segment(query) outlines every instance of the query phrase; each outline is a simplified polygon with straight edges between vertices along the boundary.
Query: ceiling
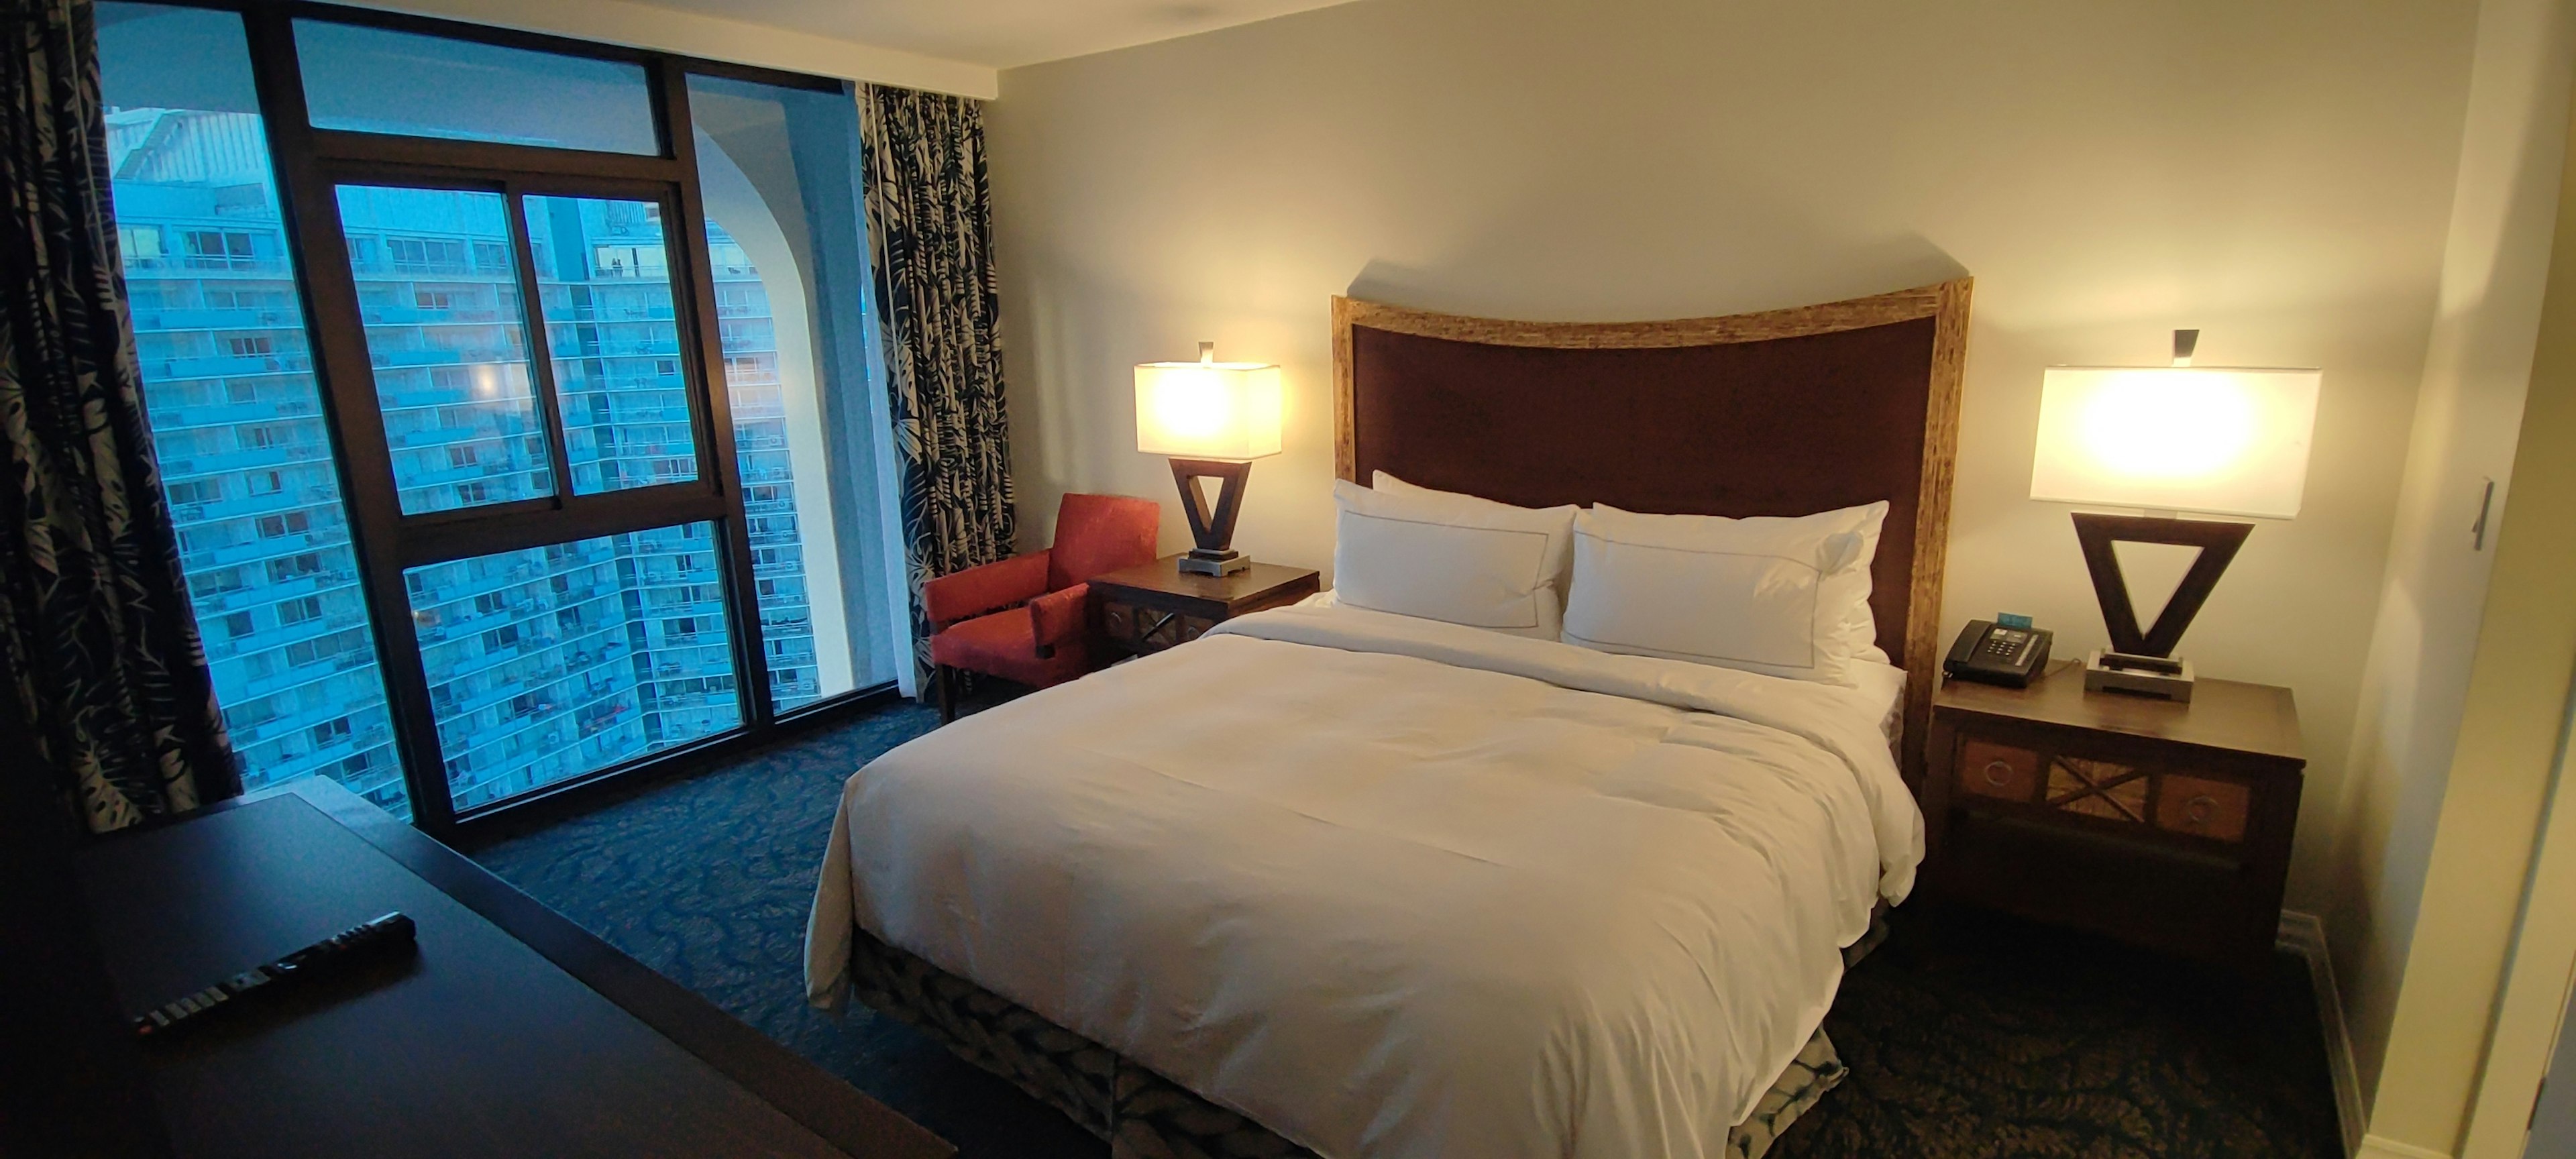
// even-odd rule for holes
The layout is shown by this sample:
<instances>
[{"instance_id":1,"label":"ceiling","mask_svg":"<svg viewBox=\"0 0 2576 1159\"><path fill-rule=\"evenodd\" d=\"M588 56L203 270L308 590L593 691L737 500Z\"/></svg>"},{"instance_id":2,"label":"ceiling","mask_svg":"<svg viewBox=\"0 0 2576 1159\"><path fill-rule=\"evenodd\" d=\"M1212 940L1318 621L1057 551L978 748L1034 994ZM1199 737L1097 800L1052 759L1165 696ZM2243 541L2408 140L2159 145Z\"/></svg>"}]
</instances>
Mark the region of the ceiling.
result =
<instances>
[{"instance_id":1,"label":"ceiling","mask_svg":"<svg viewBox=\"0 0 2576 1159\"><path fill-rule=\"evenodd\" d=\"M754 23L993 68L1007 68L1146 43L1343 3L1348 0L645 0L653 6Z\"/></svg>"}]
</instances>

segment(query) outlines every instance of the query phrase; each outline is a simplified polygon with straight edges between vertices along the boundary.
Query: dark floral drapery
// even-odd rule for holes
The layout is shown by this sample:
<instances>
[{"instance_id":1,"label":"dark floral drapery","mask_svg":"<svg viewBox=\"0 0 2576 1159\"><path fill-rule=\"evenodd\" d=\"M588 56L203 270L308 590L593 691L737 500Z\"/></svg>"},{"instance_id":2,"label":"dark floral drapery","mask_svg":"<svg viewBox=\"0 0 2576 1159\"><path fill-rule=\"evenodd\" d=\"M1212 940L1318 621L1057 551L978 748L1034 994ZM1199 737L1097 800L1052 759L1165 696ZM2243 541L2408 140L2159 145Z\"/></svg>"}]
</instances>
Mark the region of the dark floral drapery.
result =
<instances>
[{"instance_id":1,"label":"dark floral drapery","mask_svg":"<svg viewBox=\"0 0 2576 1159\"><path fill-rule=\"evenodd\" d=\"M140 379L116 253L92 9L89 0L0 0L0 190L8 225L0 247L0 458L0 665L8 683L5 706L37 748L36 760L0 759L5 775L57 777L53 789L94 832L235 795L241 786L181 577L175 536L148 438Z\"/></svg>"},{"instance_id":2,"label":"dark floral drapery","mask_svg":"<svg viewBox=\"0 0 2576 1159\"><path fill-rule=\"evenodd\" d=\"M878 314L889 375L917 668L927 671L929 629L920 592L928 579L1005 557L1014 551L1015 517L1003 384L996 277L990 245L991 212L980 105L969 99L898 88L865 85L860 102L866 212Z\"/></svg>"}]
</instances>

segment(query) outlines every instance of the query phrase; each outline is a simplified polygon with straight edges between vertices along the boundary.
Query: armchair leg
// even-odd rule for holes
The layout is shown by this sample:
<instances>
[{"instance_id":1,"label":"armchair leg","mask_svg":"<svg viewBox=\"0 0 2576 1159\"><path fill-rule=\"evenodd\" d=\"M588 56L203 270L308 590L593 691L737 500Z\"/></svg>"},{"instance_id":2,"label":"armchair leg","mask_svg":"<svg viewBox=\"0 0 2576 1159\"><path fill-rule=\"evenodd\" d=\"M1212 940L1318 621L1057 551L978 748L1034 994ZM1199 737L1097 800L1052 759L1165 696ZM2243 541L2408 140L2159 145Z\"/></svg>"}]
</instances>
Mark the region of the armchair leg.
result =
<instances>
[{"instance_id":1,"label":"armchair leg","mask_svg":"<svg viewBox=\"0 0 2576 1159\"><path fill-rule=\"evenodd\" d=\"M942 725L953 723L957 714L957 691L954 670L948 666L938 664L935 669L936 692Z\"/></svg>"}]
</instances>

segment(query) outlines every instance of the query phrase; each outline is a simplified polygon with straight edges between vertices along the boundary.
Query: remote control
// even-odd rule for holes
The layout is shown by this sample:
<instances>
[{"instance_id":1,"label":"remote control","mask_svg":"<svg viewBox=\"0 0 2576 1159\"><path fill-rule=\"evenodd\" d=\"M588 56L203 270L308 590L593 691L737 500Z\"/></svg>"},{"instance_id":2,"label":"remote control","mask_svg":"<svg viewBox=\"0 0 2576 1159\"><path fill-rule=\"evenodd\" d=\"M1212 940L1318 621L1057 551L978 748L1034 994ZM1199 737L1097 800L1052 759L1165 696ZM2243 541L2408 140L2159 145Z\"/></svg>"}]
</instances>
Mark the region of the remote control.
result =
<instances>
[{"instance_id":1,"label":"remote control","mask_svg":"<svg viewBox=\"0 0 2576 1159\"><path fill-rule=\"evenodd\" d=\"M416 952L416 927L412 919L396 910L312 944L265 965L258 966L163 1005L131 1020L136 1037L148 1040L166 1037L204 1020L213 1011L229 1007L255 993L275 993L270 987L339 972L364 962Z\"/></svg>"}]
</instances>

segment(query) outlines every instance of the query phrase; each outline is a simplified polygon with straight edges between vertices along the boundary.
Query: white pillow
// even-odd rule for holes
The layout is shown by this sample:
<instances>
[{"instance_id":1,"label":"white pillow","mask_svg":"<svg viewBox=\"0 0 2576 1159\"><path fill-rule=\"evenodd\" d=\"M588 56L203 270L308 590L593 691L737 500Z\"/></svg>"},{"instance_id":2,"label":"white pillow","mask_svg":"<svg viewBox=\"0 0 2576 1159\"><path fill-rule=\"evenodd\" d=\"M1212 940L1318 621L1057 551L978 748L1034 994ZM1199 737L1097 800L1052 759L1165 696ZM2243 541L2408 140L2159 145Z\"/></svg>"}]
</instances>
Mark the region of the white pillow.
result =
<instances>
[{"instance_id":1,"label":"white pillow","mask_svg":"<svg viewBox=\"0 0 2576 1159\"><path fill-rule=\"evenodd\" d=\"M1344 481L1336 483L1337 529L1335 588L1337 603L1552 640L1560 638L1574 508L1527 509L1458 494L1425 490L1377 491Z\"/></svg>"},{"instance_id":2,"label":"white pillow","mask_svg":"<svg viewBox=\"0 0 2576 1159\"><path fill-rule=\"evenodd\" d=\"M1564 622L1564 641L1600 650L1688 660L1795 679L1847 683L1854 659L1885 660L1876 648L1870 571L1888 504L1881 502L1796 518L1641 515L1598 504L1575 520L1574 578Z\"/></svg>"},{"instance_id":3,"label":"white pillow","mask_svg":"<svg viewBox=\"0 0 2576 1159\"><path fill-rule=\"evenodd\" d=\"M1455 501L1466 509L1496 517L1537 514L1558 509L1536 509L1514 506L1467 493L1439 490L1407 482L1383 470L1374 470L1370 486L1378 492L1402 496L1423 496ZM1570 591L1572 555L1569 529L1569 541L1560 555L1560 566L1556 576L1556 588L1561 602ZM1560 510L1577 510L1570 506Z\"/></svg>"}]
</instances>

